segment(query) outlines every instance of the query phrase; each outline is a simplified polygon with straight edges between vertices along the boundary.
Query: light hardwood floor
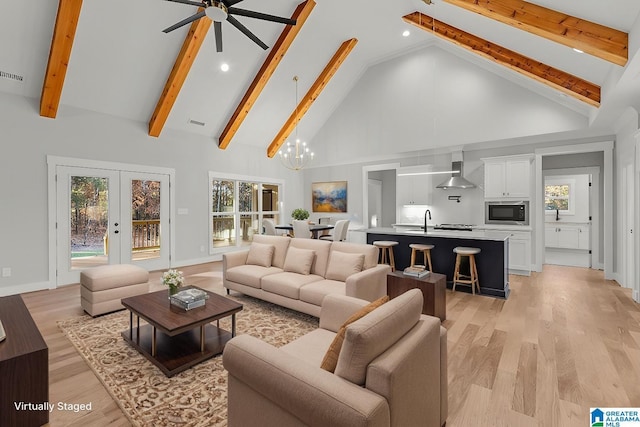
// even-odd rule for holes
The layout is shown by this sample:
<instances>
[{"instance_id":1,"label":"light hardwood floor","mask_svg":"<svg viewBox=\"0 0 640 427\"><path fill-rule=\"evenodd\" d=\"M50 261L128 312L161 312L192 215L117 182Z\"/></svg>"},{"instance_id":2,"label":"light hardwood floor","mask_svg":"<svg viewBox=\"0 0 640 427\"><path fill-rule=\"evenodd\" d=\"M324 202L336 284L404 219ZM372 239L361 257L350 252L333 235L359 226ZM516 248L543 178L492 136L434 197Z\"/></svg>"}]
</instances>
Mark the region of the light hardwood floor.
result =
<instances>
[{"instance_id":1,"label":"light hardwood floor","mask_svg":"<svg viewBox=\"0 0 640 427\"><path fill-rule=\"evenodd\" d=\"M529 277L510 276L511 294L507 301L459 292L447 291L447 319L443 324L448 330L449 415L446 426L588 426L589 407L640 407L640 306L632 301L629 290L603 279L602 272L580 268L545 266L544 270ZM52 426L75 426L128 425L128 421L94 374L56 325L56 321L83 314L79 302L79 285L71 285L60 289L23 294L23 298L49 346L50 368L50 402L92 403L93 412L77 414L53 411L50 422ZM220 280L202 273L221 271L221 262L182 268L190 283L213 289ZM158 273L151 273L154 288L161 289Z\"/></svg>"}]
</instances>

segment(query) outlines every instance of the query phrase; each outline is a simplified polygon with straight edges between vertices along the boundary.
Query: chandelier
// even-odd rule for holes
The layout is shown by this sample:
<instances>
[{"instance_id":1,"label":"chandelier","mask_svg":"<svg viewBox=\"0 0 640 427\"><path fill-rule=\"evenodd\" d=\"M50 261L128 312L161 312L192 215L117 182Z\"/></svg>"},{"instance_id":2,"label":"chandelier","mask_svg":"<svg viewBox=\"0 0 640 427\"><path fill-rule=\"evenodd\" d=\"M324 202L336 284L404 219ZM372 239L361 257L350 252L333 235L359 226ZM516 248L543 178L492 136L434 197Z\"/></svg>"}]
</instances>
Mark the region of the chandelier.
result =
<instances>
[{"instance_id":1,"label":"chandelier","mask_svg":"<svg viewBox=\"0 0 640 427\"><path fill-rule=\"evenodd\" d=\"M298 125L300 119L298 115L298 76L294 76L293 79L295 82L296 87L295 92L296 100L295 115L296 119L295 134L295 139L293 144L288 140L284 149L279 151L279 156L283 165L289 169L298 171L303 168L312 160L314 156L306 142L301 141L298 136Z\"/></svg>"}]
</instances>

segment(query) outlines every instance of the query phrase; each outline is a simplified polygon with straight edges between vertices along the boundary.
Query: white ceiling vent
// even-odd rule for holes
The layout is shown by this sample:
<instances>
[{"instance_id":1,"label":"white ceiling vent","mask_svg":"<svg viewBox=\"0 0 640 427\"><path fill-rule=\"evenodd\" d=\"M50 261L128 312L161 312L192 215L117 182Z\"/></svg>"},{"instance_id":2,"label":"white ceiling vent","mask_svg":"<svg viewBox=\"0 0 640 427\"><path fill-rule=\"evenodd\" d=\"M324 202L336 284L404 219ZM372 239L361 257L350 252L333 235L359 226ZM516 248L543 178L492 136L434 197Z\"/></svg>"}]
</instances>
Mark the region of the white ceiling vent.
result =
<instances>
[{"instance_id":1,"label":"white ceiling vent","mask_svg":"<svg viewBox=\"0 0 640 427\"><path fill-rule=\"evenodd\" d=\"M205 122L199 121L192 119L190 119L188 123L191 124L199 126L205 126Z\"/></svg>"},{"instance_id":2,"label":"white ceiling vent","mask_svg":"<svg viewBox=\"0 0 640 427\"><path fill-rule=\"evenodd\" d=\"M24 77L20 75L12 73L7 72L0 70L0 78L22 82L24 81Z\"/></svg>"}]
</instances>

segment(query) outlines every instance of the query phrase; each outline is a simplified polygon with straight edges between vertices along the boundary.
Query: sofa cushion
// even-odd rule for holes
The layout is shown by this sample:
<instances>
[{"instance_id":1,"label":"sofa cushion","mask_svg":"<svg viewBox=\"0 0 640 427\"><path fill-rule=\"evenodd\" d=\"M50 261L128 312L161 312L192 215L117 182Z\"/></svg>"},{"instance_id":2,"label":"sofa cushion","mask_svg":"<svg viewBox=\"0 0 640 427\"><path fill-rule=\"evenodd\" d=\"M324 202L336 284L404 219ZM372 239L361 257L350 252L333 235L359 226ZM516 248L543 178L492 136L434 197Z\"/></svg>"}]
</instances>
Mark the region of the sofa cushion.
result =
<instances>
[{"instance_id":1,"label":"sofa cushion","mask_svg":"<svg viewBox=\"0 0 640 427\"><path fill-rule=\"evenodd\" d=\"M330 294L346 295L346 287L345 283L341 281L329 280L318 280L305 285L300 290L300 300L314 305L321 306L324 297Z\"/></svg>"},{"instance_id":2,"label":"sofa cushion","mask_svg":"<svg viewBox=\"0 0 640 427\"><path fill-rule=\"evenodd\" d=\"M331 251L337 251L345 253L353 253L364 254L365 256L363 267L363 271L364 270L375 267L378 263L378 248L372 245L366 244L367 245L361 244L345 242L333 242L331 247Z\"/></svg>"},{"instance_id":3,"label":"sofa cushion","mask_svg":"<svg viewBox=\"0 0 640 427\"><path fill-rule=\"evenodd\" d=\"M292 246L288 249L283 268L285 272L291 272L306 275L310 274L315 255L315 251L308 249L301 249Z\"/></svg>"},{"instance_id":4,"label":"sofa cushion","mask_svg":"<svg viewBox=\"0 0 640 427\"><path fill-rule=\"evenodd\" d=\"M362 271L365 255L363 254L339 252L340 251L331 251L325 278L331 280L346 281L347 277L358 272Z\"/></svg>"},{"instance_id":5,"label":"sofa cushion","mask_svg":"<svg viewBox=\"0 0 640 427\"><path fill-rule=\"evenodd\" d=\"M287 344L281 347L280 350L297 357L313 366L311 369L316 369L321 364L322 358L335 336L335 333L324 329L318 328Z\"/></svg>"},{"instance_id":6,"label":"sofa cushion","mask_svg":"<svg viewBox=\"0 0 640 427\"><path fill-rule=\"evenodd\" d=\"M411 289L347 326L343 345L339 354L335 374L358 385L364 385L366 378L366 373L369 363L385 351L395 343L417 323L421 314L423 302L423 296L421 291L417 289Z\"/></svg>"},{"instance_id":7,"label":"sofa cushion","mask_svg":"<svg viewBox=\"0 0 640 427\"><path fill-rule=\"evenodd\" d=\"M268 268L255 265L242 265L227 269L225 273L225 279L234 282L259 289L261 288L261 279L266 276L274 274L281 273L282 269L273 266Z\"/></svg>"},{"instance_id":8,"label":"sofa cushion","mask_svg":"<svg viewBox=\"0 0 640 427\"><path fill-rule=\"evenodd\" d=\"M246 264L255 265L266 267L271 267L273 255L275 249L273 245L269 244L265 244L254 242L252 242L248 253L247 258Z\"/></svg>"},{"instance_id":9,"label":"sofa cushion","mask_svg":"<svg viewBox=\"0 0 640 427\"><path fill-rule=\"evenodd\" d=\"M368 304L350 316L339 329L335 337L329 347L321 363L321 368L330 372L334 372L336 368L339 356L343 343L347 326L368 314L389 300L388 294Z\"/></svg>"},{"instance_id":10,"label":"sofa cushion","mask_svg":"<svg viewBox=\"0 0 640 427\"><path fill-rule=\"evenodd\" d=\"M318 281L323 280L322 276L313 275L309 274L305 275L289 272L282 272L277 274L264 277L261 282L261 286L264 291L280 295L297 300L300 299L300 289L307 284Z\"/></svg>"},{"instance_id":11,"label":"sofa cushion","mask_svg":"<svg viewBox=\"0 0 640 427\"><path fill-rule=\"evenodd\" d=\"M316 274L324 277L326 270L332 242L318 239L295 239L295 238L291 240L290 247L294 247L302 249L309 249L315 251L315 259L311 270L311 274Z\"/></svg>"},{"instance_id":12,"label":"sofa cushion","mask_svg":"<svg viewBox=\"0 0 640 427\"><path fill-rule=\"evenodd\" d=\"M279 268L283 268L287 250L292 239L288 237L280 236L263 235L259 235L255 234L252 241L257 243L270 244L274 246L274 252L272 261L272 265Z\"/></svg>"}]
</instances>

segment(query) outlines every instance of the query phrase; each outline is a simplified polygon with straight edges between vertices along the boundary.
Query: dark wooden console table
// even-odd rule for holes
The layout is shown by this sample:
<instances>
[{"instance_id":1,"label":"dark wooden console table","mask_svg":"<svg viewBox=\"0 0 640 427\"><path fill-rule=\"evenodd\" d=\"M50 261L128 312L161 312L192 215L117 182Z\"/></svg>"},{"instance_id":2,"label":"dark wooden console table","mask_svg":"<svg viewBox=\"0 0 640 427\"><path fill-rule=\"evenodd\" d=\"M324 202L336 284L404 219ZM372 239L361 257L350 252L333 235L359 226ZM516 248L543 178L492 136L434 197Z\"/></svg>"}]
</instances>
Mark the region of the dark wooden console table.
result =
<instances>
[{"instance_id":1,"label":"dark wooden console table","mask_svg":"<svg viewBox=\"0 0 640 427\"><path fill-rule=\"evenodd\" d=\"M395 271L387 274L387 292L391 300L392 299L411 289L417 288L421 290L423 294L423 314L439 317L441 321L446 320L446 276L438 273L433 273L421 278L406 275L401 271Z\"/></svg>"},{"instance_id":2,"label":"dark wooden console table","mask_svg":"<svg viewBox=\"0 0 640 427\"><path fill-rule=\"evenodd\" d=\"M31 404L33 408L49 402L48 348L25 305L22 299L19 295L0 298L0 316L6 335L6 339L0 343L0 412L1 416L0 425L5 426L40 426L49 422L49 410L25 409L17 410L13 402Z\"/></svg>"}]
</instances>

